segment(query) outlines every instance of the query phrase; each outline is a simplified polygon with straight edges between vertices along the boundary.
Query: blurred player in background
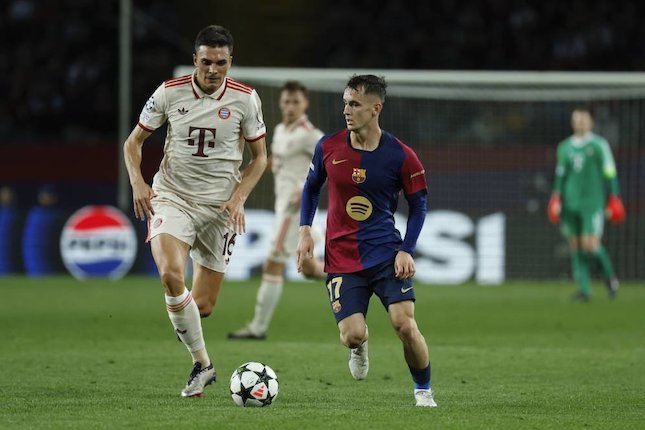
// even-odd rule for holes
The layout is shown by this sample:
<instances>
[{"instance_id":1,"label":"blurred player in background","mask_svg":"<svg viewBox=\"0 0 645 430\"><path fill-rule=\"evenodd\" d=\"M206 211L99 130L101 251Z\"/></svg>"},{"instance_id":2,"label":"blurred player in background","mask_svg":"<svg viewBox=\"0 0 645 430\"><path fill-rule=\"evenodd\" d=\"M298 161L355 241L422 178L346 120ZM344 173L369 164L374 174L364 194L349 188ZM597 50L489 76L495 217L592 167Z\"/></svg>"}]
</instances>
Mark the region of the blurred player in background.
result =
<instances>
[{"instance_id":1,"label":"blurred player in background","mask_svg":"<svg viewBox=\"0 0 645 430\"><path fill-rule=\"evenodd\" d=\"M144 107L139 122L124 144L125 160L132 187L135 216L140 219L148 218L148 238L164 289L167 311L177 335L192 355L193 367L185 387L181 393L183 397L201 396L204 388L216 379L215 370L205 346L200 317L208 317L215 305L234 246L236 235L245 232L244 203L266 168L265 128L259 96L254 89L227 77L232 59L233 37L225 27L209 26L198 32L194 48L193 61L196 68L193 74L166 81L157 88ZM168 127L163 159L151 187L145 182L140 170L142 145L154 130L168 121ZM192 291L187 290L184 277L186 260L190 253L193 263ZM253 156L242 173L238 170L244 157L241 139L245 140Z\"/></svg>"},{"instance_id":2,"label":"blurred player in background","mask_svg":"<svg viewBox=\"0 0 645 430\"><path fill-rule=\"evenodd\" d=\"M615 297L619 286L609 255L601 243L605 216L613 223L622 222L625 218L625 210L619 195L619 185L614 161L609 144L605 139L591 132L593 125L592 113L589 108L581 107L573 110L571 117L573 135L561 142L557 150L557 164L552 194L548 205L547 212L550 222L560 225L561 231L569 243L573 276L577 282L579 290L574 296L574 300L586 302L590 299L590 260L596 260L602 270L610 298ZM610 189L608 199L606 188Z\"/></svg>"},{"instance_id":3,"label":"blurred player in background","mask_svg":"<svg viewBox=\"0 0 645 430\"><path fill-rule=\"evenodd\" d=\"M325 267L330 304L339 328L341 342L349 348L349 368L354 379L364 379L368 372L368 333L366 318L370 296L375 293L387 310L391 324L403 344L404 355L414 382L416 406L436 407L430 385L430 364L427 344L417 325L414 315L415 295L411 279L415 272L413 255L425 218L427 202L427 187L424 169L414 151L379 126L379 116L382 110L386 92L386 84L383 78L372 75L355 75L348 82L343 95L346 130L324 137L316 147L303 192L297 258L299 270L303 268L306 260L312 258L314 244L311 233L311 226L317 206L322 185L327 182L329 201L326 236ZM408 203L409 211L405 240L395 227L394 214L401 191Z\"/></svg>"},{"instance_id":4,"label":"blurred player in background","mask_svg":"<svg viewBox=\"0 0 645 430\"><path fill-rule=\"evenodd\" d=\"M316 144L323 133L312 125L305 114L309 104L307 87L297 81L287 81L282 88L279 103L283 121L275 127L267 170L271 169L274 175L275 211L274 235L266 262L264 266L261 284L257 294L254 318L250 323L238 330L228 334L228 339L264 339L273 314L282 294L284 280L283 276L286 263L295 251L298 238L298 218L303 185ZM318 259L309 259L303 262L302 273L309 278L324 278L323 263Z\"/></svg>"},{"instance_id":5,"label":"blurred player in background","mask_svg":"<svg viewBox=\"0 0 645 430\"><path fill-rule=\"evenodd\" d=\"M23 220L24 216L17 206L15 191L9 186L5 185L0 187L0 236L3 240L0 240L0 276L13 274L18 272L22 267L21 249L15 245L20 239L23 229Z\"/></svg>"}]
</instances>

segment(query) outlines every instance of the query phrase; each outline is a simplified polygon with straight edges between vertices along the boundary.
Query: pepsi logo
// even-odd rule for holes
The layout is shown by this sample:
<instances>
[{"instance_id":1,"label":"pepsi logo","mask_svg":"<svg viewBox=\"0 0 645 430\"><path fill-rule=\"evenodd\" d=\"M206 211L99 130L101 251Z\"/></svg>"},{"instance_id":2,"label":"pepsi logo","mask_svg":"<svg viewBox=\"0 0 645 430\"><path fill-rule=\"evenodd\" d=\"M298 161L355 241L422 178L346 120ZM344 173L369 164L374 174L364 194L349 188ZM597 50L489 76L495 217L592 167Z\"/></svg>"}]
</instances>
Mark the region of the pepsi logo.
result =
<instances>
[{"instance_id":1,"label":"pepsi logo","mask_svg":"<svg viewBox=\"0 0 645 430\"><path fill-rule=\"evenodd\" d=\"M129 219L119 210L110 206L86 206L73 214L66 223L63 229L60 241L61 254L65 265L71 274L77 278L82 279L89 277L109 277L115 279L121 278L129 271L136 257L137 247L137 240L135 231Z\"/></svg>"}]
</instances>

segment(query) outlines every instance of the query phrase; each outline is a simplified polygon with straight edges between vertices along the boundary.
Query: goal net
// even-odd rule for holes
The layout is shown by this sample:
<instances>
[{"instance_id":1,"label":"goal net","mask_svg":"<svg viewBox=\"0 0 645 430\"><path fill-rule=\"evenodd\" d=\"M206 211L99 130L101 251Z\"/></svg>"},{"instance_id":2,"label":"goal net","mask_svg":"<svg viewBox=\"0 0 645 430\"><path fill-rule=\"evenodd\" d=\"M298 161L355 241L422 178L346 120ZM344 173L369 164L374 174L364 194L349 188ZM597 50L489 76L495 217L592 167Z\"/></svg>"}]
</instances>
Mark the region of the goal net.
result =
<instances>
[{"instance_id":1,"label":"goal net","mask_svg":"<svg viewBox=\"0 0 645 430\"><path fill-rule=\"evenodd\" d=\"M557 229L547 221L545 210L552 184L557 143L571 134L569 121L572 108L583 104L593 107L595 119L594 131L607 139L614 150L622 193L628 214L626 224L605 227L604 242L622 279L645 279L645 273L645 103L645 74L635 73L487 72L311 69L283 68L251 68L234 66L230 72L231 76L256 88L262 100L270 145L273 127L281 120L278 105L280 88L287 79L301 80L310 90L309 118L326 134L344 128L342 95L345 84L352 74L370 73L384 76L388 83L388 93L381 119L382 127L400 138L415 150L426 168L429 188L429 213L418 246L416 259L418 277L428 282L459 283L472 279L485 284L496 284L508 279L570 278L567 244ZM272 210L273 202L272 178L265 176L249 201L248 208ZM192 73L193 67L177 67L175 75ZM405 220L406 204L401 204L401 219Z\"/></svg>"}]
</instances>

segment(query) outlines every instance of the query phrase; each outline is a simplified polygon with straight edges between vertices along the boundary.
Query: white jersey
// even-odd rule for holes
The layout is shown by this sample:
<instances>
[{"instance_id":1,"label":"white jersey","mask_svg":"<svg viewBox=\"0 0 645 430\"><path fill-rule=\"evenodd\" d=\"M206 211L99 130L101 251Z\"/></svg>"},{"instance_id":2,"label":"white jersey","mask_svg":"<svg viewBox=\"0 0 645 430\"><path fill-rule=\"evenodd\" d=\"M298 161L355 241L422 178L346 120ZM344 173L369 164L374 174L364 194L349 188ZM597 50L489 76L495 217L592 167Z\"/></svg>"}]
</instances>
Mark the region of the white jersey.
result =
<instances>
[{"instance_id":1,"label":"white jersey","mask_svg":"<svg viewBox=\"0 0 645 430\"><path fill-rule=\"evenodd\" d=\"M271 145L272 157L272 170L274 177L276 199L275 208L276 213L280 213L286 210L292 195L302 190L309 168L316 144L323 134L319 129L315 128L305 115L287 127L281 123L275 127Z\"/></svg>"},{"instance_id":2,"label":"white jersey","mask_svg":"<svg viewBox=\"0 0 645 430\"><path fill-rule=\"evenodd\" d=\"M261 139L266 133L259 96L253 88L227 77L218 90L209 95L203 92L196 83L194 74L166 81L160 85L147 102L141 113L138 126L151 133L168 121L163 160L154 178L152 188L157 192L172 192L186 200L207 204L220 204L228 200L241 180L239 168L243 159L244 140L253 141Z\"/></svg>"}]
</instances>

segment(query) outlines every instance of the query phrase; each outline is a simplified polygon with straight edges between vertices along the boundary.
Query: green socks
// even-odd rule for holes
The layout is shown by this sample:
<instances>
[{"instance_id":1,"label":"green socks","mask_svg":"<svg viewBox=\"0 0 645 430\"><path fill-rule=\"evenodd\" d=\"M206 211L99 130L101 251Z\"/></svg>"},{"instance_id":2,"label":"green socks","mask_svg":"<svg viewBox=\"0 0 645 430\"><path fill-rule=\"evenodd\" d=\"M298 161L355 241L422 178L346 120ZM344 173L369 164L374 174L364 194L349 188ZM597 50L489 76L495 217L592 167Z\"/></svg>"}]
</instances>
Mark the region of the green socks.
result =
<instances>
[{"instance_id":1,"label":"green socks","mask_svg":"<svg viewBox=\"0 0 645 430\"><path fill-rule=\"evenodd\" d=\"M590 295L590 284L589 263L587 255L585 252L579 250L572 252L572 261L571 259L573 276L577 283L580 290L587 295Z\"/></svg>"},{"instance_id":2,"label":"green socks","mask_svg":"<svg viewBox=\"0 0 645 430\"><path fill-rule=\"evenodd\" d=\"M611 279L615 276L612 263L611 264L610 258L607 252L601 244L592 255L596 260L599 264L605 279Z\"/></svg>"}]
</instances>

